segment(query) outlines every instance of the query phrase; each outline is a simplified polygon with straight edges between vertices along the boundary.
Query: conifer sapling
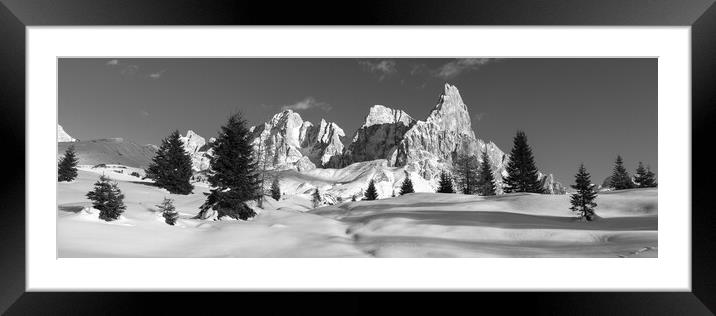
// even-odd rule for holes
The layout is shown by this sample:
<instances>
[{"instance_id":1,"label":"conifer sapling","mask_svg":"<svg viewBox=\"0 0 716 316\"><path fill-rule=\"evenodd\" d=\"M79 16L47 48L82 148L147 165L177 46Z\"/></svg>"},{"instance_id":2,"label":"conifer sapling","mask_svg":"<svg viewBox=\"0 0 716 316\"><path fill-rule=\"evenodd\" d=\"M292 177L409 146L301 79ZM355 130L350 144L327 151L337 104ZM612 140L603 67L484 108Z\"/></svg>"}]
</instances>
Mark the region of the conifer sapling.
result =
<instances>
[{"instance_id":1,"label":"conifer sapling","mask_svg":"<svg viewBox=\"0 0 716 316\"><path fill-rule=\"evenodd\" d=\"M630 176L624 167L622 158L619 154L615 160L615 164L612 175L611 174L610 186L616 190L620 190L633 188L634 185L632 181Z\"/></svg>"},{"instance_id":2,"label":"conifer sapling","mask_svg":"<svg viewBox=\"0 0 716 316\"><path fill-rule=\"evenodd\" d=\"M156 205L161 211L166 223L170 225L174 226L179 215L175 208L173 204L173 200L165 197L160 205Z\"/></svg>"},{"instance_id":3,"label":"conifer sapling","mask_svg":"<svg viewBox=\"0 0 716 316\"><path fill-rule=\"evenodd\" d=\"M412 181L406 171L406 175L402 184L401 187L399 194L403 195L416 192L414 190Z\"/></svg>"},{"instance_id":4,"label":"conifer sapling","mask_svg":"<svg viewBox=\"0 0 716 316\"><path fill-rule=\"evenodd\" d=\"M79 161L77 157L73 146L69 146L66 150L64 155L58 165L58 181L63 182L69 182L74 180L77 176L77 165Z\"/></svg>"},{"instance_id":5,"label":"conifer sapling","mask_svg":"<svg viewBox=\"0 0 716 316\"><path fill-rule=\"evenodd\" d=\"M366 200L374 200L378 199L378 194L375 185L374 180L371 179L368 186L367 190L365 191L365 195L364 195Z\"/></svg>"},{"instance_id":6,"label":"conifer sapling","mask_svg":"<svg viewBox=\"0 0 716 316\"><path fill-rule=\"evenodd\" d=\"M478 180L476 185L478 194L485 196L490 196L496 194L496 187L494 177L488 155L486 150L482 152L481 159L483 160L480 164L478 175Z\"/></svg>"},{"instance_id":7,"label":"conifer sapling","mask_svg":"<svg viewBox=\"0 0 716 316\"><path fill-rule=\"evenodd\" d=\"M86 194L86 197L91 200L94 208L100 211L99 218L106 221L112 221L118 219L121 214L125 211L126 207L123 202L124 196L118 187L116 182L112 182L109 178L104 175L102 175L94 185L94 189Z\"/></svg>"},{"instance_id":8,"label":"conifer sapling","mask_svg":"<svg viewBox=\"0 0 716 316\"><path fill-rule=\"evenodd\" d=\"M593 220L595 215L594 210L597 205L595 201L597 194L595 189L595 185L591 183L590 176L583 164L579 167L578 172L575 176L575 184L570 186L577 191L571 195L570 201L571 205L570 210L579 213L580 217L589 221Z\"/></svg>"},{"instance_id":9,"label":"conifer sapling","mask_svg":"<svg viewBox=\"0 0 716 316\"><path fill-rule=\"evenodd\" d=\"M509 175L503 179L505 186L504 191L508 193L515 192L545 193L544 182L539 180L539 172L535 165L534 159L531 148L527 143L527 137L523 131L518 131L513 141L513 147L510 153L510 159L505 169Z\"/></svg>"}]
</instances>

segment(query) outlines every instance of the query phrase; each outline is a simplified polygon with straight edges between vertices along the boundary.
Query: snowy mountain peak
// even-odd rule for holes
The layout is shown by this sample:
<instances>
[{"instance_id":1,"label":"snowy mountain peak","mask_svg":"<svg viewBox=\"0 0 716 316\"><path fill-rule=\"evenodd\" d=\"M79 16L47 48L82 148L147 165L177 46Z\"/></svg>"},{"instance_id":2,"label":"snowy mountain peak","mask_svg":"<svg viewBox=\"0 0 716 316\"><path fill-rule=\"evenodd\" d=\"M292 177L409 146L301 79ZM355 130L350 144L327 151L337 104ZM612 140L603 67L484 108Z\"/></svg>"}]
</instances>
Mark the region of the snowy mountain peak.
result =
<instances>
[{"instance_id":1,"label":"snowy mountain peak","mask_svg":"<svg viewBox=\"0 0 716 316\"><path fill-rule=\"evenodd\" d=\"M401 110L394 109L381 105L375 105L370 108L369 113L366 117L363 127L369 127L374 125L387 124L401 123L407 126L411 125L414 121L408 114Z\"/></svg>"},{"instance_id":2,"label":"snowy mountain peak","mask_svg":"<svg viewBox=\"0 0 716 316\"><path fill-rule=\"evenodd\" d=\"M474 138L475 136L471 126L471 119L468 110L461 97L459 90L454 86L446 83L442 94L441 94L438 102L430 114L426 121L438 125L442 131L456 132Z\"/></svg>"},{"instance_id":3,"label":"snowy mountain peak","mask_svg":"<svg viewBox=\"0 0 716 316\"><path fill-rule=\"evenodd\" d=\"M57 127L57 142L76 142L77 140L69 135L69 134L65 132L61 125L58 124Z\"/></svg>"}]
</instances>

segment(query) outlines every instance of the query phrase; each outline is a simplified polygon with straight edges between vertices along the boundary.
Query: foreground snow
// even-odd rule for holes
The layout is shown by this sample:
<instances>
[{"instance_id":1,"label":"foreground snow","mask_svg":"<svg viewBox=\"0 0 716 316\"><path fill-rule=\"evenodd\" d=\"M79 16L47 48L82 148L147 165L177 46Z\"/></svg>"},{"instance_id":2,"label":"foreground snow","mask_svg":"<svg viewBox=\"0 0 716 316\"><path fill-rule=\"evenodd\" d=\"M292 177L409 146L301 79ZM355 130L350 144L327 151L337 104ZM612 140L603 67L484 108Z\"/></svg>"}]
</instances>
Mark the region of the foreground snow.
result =
<instances>
[{"instance_id":1,"label":"foreground snow","mask_svg":"<svg viewBox=\"0 0 716 316\"><path fill-rule=\"evenodd\" d=\"M657 189L616 192L599 195L597 213L603 218L589 223L577 221L568 209L569 197L565 195L514 194L488 198L450 194L418 193L375 201L347 202L311 210L309 193L284 196L280 202L268 200L258 216L249 221L224 220L212 221L191 219L204 201L208 188L197 186L191 195L173 195L145 180L124 174L83 167L77 180L71 183L58 183L58 250L61 257L413 257L657 257ZM124 193L127 210L119 221L107 222L101 221L85 195L102 172L116 180ZM175 226L166 225L156 207L165 196L174 199L180 218Z\"/></svg>"}]
</instances>

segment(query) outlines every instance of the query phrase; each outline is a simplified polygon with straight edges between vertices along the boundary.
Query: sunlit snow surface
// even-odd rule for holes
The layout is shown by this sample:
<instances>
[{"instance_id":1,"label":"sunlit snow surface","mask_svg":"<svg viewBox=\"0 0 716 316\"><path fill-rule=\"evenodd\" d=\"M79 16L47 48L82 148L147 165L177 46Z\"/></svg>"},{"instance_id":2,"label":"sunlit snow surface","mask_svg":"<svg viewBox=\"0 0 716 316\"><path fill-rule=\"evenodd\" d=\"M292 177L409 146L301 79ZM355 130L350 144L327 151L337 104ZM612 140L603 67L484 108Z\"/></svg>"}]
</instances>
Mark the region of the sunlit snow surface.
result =
<instances>
[{"instance_id":1,"label":"sunlit snow surface","mask_svg":"<svg viewBox=\"0 0 716 316\"><path fill-rule=\"evenodd\" d=\"M578 221L569 209L569 195L511 194L488 198L455 194L417 193L374 201L346 202L311 210L310 194L285 195L279 203L269 198L257 217L249 221L227 220L216 221L191 219L204 201L208 188L197 185L191 195L173 195L139 178L107 170L83 168L73 183L58 183L58 257L364 257L368 256L385 257L657 257L657 189L641 189L599 194L597 199L599 220L591 222ZM117 181L125 196L126 211L118 221L110 222L101 221L85 195L103 172ZM166 225L156 206L165 197L173 198L180 217L176 226Z\"/></svg>"}]
</instances>

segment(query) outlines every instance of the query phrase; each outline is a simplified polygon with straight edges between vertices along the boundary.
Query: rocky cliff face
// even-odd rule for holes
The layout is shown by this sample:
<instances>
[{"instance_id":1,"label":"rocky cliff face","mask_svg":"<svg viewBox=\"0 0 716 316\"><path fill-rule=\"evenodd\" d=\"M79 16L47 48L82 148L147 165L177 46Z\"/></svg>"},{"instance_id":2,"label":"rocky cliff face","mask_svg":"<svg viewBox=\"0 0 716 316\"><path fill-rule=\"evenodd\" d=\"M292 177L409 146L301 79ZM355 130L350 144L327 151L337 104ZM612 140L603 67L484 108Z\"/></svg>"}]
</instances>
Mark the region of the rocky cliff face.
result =
<instances>
[{"instance_id":1,"label":"rocky cliff face","mask_svg":"<svg viewBox=\"0 0 716 316\"><path fill-rule=\"evenodd\" d=\"M346 134L337 124L323 120L317 125L303 120L298 113L288 110L275 114L268 122L251 128L251 140L261 166L265 165L267 170L294 170L305 172L318 168L344 168L355 163L382 160L386 168L401 168L405 171L420 177L427 183L436 184L441 170L451 170L453 160L459 155L476 155L479 161L482 150L487 152L500 192L502 178L507 175L505 169L510 157L492 142L485 142L475 136L468 109L456 87L446 83L444 89L432 111L424 121L416 120L403 111L380 105L371 107L362 126L355 132L351 143L345 149L341 140ZM189 130L183 138L188 152L192 155L194 171L209 169L210 152L205 139ZM539 175L545 182L545 188L551 193L563 193L565 188L550 175Z\"/></svg>"},{"instance_id":2,"label":"rocky cliff face","mask_svg":"<svg viewBox=\"0 0 716 316\"><path fill-rule=\"evenodd\" d=\"M267 169L288 169L309 170L319 166L326 166L332 156L341 154L343 150L343 145L340 138L346 135L336 123L329 123L323 120L317 126L310 122L302 120L301 116L291 110L286 110L273 116L271 120L263 124L251 128L252 143L255 149L261 164L265 163Z\"/></svg>"},{"instance_id":3,"label":"rocky cliff face","mask_svg":"<svg viewBox=\"0 0 716 316\"><path fill-rule=\"evenodd\" d=\"M363 125L355 132L352 142L347 148L343 155L337 155L330 163L330 167L343 167L351 164L355 162L367 161L379 159L387 159L390 161L395 161L399 143L403 140L405 133L414 125L416 121L406 113L400 110L393 109L380 105L374 105L370 110Z\"/></svg>"},{"instance_id":4,"label":"rocky cliff face","mask_svg":"<svg viewBox=\"0 0 716 316\"><path fill-rule=\"evenodd\" d=\"M57 127L57 142L76 142L77 140L69 135L69 134L65 132L61 125L58 124Z\"/></svg>"},{"instance_id":5,"label":"rocky cliff face","mask_svg":"<svg viewBox=\"0 0 716 316\"><path fill-rule=\"evenodd\" d=\"M457 88L447 83L435 106L425 121L417 121L404 112L380 105L372 106L363 126L356 131L351 143L341 157L334 157L330 167L344 167L352 163L386 158L390 167L406 167L406 170L417 173L426 180L434 179L441 170L450 169L453 160L458 154L479 155L482 150L487 150L492 164L495 169L497 179L501 181L501 176L504 170L505 154L492 142L486 143L475 137L467 107L464 103Z\"/></svg>"},{"instance_id":6,"label":"rocky cliff face","mask_svg":"<svg viewBox=\"0 0 716 316\"><path fill-rule=\"evenodd\" d=\"M406 171L414 173L426 180L434 182L442 170L451 170L453 160L459 155L476 155L479 161L481 151L487 151L498 186L502 184L502 178L507 175L505 168L510 157L492 142L485 142L475 136L467 105L463 101L458 88L447 83L432 111L424 121L415 120L403 111L391 109L381 105L372 106L363 126L358 129L343 155L334 157L329 166L341 168L356 162L385 159L390 167L404 167ZM554 193L564 192L564 188L550 175L546 175L545 188Z\"/></svg>"},{"instance_id":7,"label":"rocky cliff face","mask_svg":"<svg viewBox=\"0 0 716 316\"><path fill-rule=\"evenodd\" d=\"M191 130L188 130L186 135L179 138L184 144L185 149L192 159L192 169L195 171L201 171L209 168L209 159L211 155L210 143L212 142L213 138L208 142L202 137Z\"/></svg>"}]
</instances>

